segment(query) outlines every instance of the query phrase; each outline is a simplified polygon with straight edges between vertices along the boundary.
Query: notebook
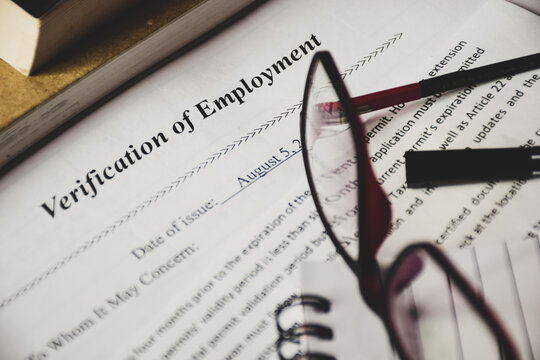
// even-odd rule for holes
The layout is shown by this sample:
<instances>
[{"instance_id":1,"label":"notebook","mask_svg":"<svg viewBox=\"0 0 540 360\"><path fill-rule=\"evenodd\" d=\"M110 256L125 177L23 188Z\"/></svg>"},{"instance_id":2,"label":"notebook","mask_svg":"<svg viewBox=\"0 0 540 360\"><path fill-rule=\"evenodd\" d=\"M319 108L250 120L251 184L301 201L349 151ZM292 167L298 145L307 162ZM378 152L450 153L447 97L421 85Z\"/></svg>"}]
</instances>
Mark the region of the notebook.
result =
<instances>
[{"instance_id":1,"label":"notebook","mask_svg":"<svg viewBox=\"0 0 540 360\"><path fill-rule=\"evenodd\" d=\"M460 250L452 250L447 253L452 260L482 294L495 311L515 342L522 359L540 359L540 307L540 283L537 278L540 273L540 243L538 237L524 240L497 244L487 244ZM390 345L383 323L367 306L361 298L356 278L342 261L333 262L308 262L303 264L301 270L301 290L303 294L314 294L327 299L331 304L329 313L316 312L309 306L304 307L304 323L324 325L332 329L334 337L330 340L320 339L316 336L306 337L302 344L304 351L322 353L332 356L339 360L348 359L399 359ZM460 341L459 345L465 356L472 351L472 347L478 345L474 334L466 334L462 328L457 327ZM458 322L462 322L465 316L456 307ZM437 331L444 332L440 327ZM442 297L436 301L443 301Z\"/></svg>"}]
</instances>

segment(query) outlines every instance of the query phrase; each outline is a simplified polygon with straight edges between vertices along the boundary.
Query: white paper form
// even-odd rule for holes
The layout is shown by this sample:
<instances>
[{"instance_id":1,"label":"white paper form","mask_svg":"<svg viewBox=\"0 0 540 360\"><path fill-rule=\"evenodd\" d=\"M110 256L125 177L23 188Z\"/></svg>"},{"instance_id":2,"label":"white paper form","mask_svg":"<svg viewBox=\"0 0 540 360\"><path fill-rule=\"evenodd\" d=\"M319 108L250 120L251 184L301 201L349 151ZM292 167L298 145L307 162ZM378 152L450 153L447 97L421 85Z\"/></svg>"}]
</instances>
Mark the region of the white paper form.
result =
<instances>
[{"instance_id":1,"label":"white paper form","mask_svg":"<svg viewBox=\"0 0 540 360\"><path fill-rule=\"evenodd\" d=\"M538 74L537 70L481 85L468 87L438 97L432 97L401 108L397 107L366 118L371 155L378 176L392 203L394 221L389 240L384 244L380 259L392 259L397 247L421 240L428 240L451 247L465 247L478 241L501 241L518 238L537 220L540 209L538 197L540 182L520 180L414 190L406 188L402 155L404 150L432 150L500 147L539 146L539 123L533 118L537 112L538 89L535 85ZM535 39L540 31L538 16L502 2L496 2L479 11L476 16L459 29L439 55L430 56L431 64L425 71L424 78L518 56L538 52ZM517 28L523 19L517 20L527 12L528 31L518 36L512 31L508 32L503 29ZM444 209L447 216L443 216L437 209ZM497 49L501 44L505 44L505 50ZM498 13L512 14L512 16L496 15ZM385 120L396 118L401 122Z\"/></svg>"},{"instance_id":2,"label":"white paper form","mask_svg":"<svg viewBox=\"0 0 540 360\"><path fill-rule=\"evenodd\" d=\"M277 303L297 289L298 264L308 259L324 259L334 253L315 214L306 182L298 146L298 111L308 65L314 50L331 49L353 92L364 92L415 81L429 71L436 57L425 57L477 10L479 3L467 1L448 2L398 1L381 4L340 2L272 1L207 43L164 67L99 109L0 180L0 272L3 276L0 285L0 358L226 358L273 358L275 334L271 312ZM519 49L514 41L504 50L517 56ZM530 32L528 17L520 15L521 27ZM406 205L417 196L407 189ZM418 104L400 110L408 115ZM530 44L523 39L523 52ZM441 230L435 225L432 236ZM372 122L381 115L373 113Z\"/></svg>"}]
</instances>

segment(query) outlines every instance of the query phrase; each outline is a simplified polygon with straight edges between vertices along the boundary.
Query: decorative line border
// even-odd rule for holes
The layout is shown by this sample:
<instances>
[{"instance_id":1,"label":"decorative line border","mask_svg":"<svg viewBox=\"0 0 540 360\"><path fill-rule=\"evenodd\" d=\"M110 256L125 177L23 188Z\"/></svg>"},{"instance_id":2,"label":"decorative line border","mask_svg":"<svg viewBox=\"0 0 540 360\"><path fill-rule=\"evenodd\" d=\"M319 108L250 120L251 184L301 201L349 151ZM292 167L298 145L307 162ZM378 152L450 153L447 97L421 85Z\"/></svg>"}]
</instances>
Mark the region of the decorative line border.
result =
<instances>
[{"instance_id":1,"label":"decorative line border","mask_svg":"<svg viewBox=\"0 0 540 360\"><path fill-rule=\"evenodd\" d=\"M383 53L384 49L387 49L398 40L402 38L403 33L397 33L392 37L388 39L373 51L366 56L359 60L353 65L348 68L343 72L341 74L342 79L344 79L355 71L364 66L368 63L378 55Z\"/></svg>"},{"instance_id":2,"label":"decorative line border","mask_svg":"<svg viewBox=\"0 0 540 360\"><path fill-rule=\"evenodd\" d=\"M250 131L245 135L227 145L204 160L164 187L159 191L115 222L107 227L98 234L52 266L21 288L15 293L0 303L0 310L28 292L70 262L79 255L98 243L125 223L169 193L214 162L261 133L272 127L302 108L302 101L300 101L280 113L269 120ZM403 33L398 33L344 71L341 75L343 79L367 64L374 58L388 48L402 37Z\"/></svg>"}]
</instances>

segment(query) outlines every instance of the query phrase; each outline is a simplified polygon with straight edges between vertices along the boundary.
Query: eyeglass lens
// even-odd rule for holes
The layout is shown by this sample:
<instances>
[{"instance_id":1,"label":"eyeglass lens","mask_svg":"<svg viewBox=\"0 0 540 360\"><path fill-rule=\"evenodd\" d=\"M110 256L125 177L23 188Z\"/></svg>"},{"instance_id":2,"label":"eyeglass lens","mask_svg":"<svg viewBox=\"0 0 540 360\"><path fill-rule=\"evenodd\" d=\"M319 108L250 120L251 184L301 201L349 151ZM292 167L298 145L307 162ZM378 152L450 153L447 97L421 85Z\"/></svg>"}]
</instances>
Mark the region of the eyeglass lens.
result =
<instances>
[{"instance_id":1,"label":"eyeglass lens","mask_svg":"<svg viewBox=\"0 0 540 360\"><path fill-rule=\"evenodd\" d=\"M341 115L338 97L323 66L320 61L312 73L312 82L305 105L306 113L305 144L307 152L308 162L315 194L319 201L323 216L327 221L338 241L353 260L358 260L358 238L359 234L358 207L358 195L357 158L353 136L350 125Z\"/></svg>"},{"instance_id":2,"label":"eyeglass lens","mask_svg":"<svg viewBox=\"0 0 540 360\"><path fill-rule=\"evenodd\" d=\"M390 319L398 340L411 359L500 359L498 342L494 334L449 276L425 251L421 249L411 253L400 262L390 285L389 305Z\"/></svg>"}]
</instances>

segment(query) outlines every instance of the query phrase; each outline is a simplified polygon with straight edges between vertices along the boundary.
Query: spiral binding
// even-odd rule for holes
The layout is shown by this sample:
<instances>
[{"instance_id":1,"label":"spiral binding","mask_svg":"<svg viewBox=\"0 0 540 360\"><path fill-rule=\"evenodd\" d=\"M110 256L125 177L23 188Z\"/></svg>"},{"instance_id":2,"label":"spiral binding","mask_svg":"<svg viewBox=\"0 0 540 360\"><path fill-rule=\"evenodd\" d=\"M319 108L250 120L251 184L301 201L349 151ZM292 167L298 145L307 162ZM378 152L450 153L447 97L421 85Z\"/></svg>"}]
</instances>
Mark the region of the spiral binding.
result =
<instances>
[{"instance_id":1,"label":"spiral binding","mask_svg":"<svg viewBox=\"0 0 540 360\"><path fill-rule=\"evenodd\" d=\"M284 329L280 321L280 316L285 310L297 305L307 306L313 308L316 312L329 313L331 306L331 302L325 298L318 295L305 294L303 295L294 295L276 308L275 313L276 325L279 335L276 345L277 352L280 360L298 360L302 359L315 360L337 360L334 356L322 353L314 352L304 353L299 350L291 357L284 356L282 352L282 346L286 343L291 343L299 345L301 336L311 336L330 341L333 337L333 330L327 326L320 324L311 324L307 323L303 324L294 323L291 327Z\"/></svg>"}]
</instances>

